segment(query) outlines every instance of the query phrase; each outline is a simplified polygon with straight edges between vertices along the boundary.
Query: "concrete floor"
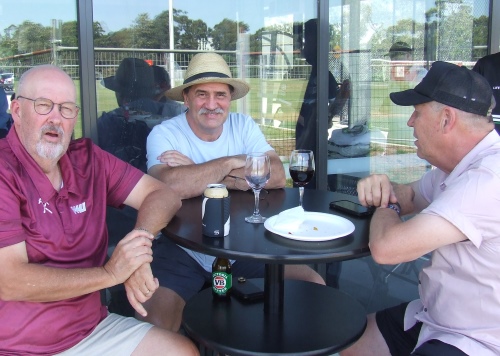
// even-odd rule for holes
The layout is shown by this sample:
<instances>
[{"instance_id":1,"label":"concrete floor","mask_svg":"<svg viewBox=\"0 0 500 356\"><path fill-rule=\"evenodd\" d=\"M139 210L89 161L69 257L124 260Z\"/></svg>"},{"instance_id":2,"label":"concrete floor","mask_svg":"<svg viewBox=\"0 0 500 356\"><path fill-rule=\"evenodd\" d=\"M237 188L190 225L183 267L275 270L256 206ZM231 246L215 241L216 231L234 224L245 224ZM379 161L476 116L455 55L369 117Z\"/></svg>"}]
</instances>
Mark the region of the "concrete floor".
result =
<instances>
[{"instance_id":1,"label":"concrete floor","mask_svg":"<svg viewBox=\"0 0 500 356\"><path fill-rule=\"evenodd\" d=\"M405 301L409 301L418 298L418 272L426 261L424 260L419 260L397 266L382 266L375 263L371 257L360 258L343 262L339 283L339 289L357 299L366 309L368 313L372 312L398 304Z\"/></svg>"},{"instance_id":2,"label":"concrete floor","mask_svg":"<svg viewBox=\"0 0 500 356\"><path fill-rule=\"evenodd\" d=\"M357 299L365 308L368 313L374 312L378 310L396 305L402 302L409 301L418 298L418 273L426 260L418 260L414 262L402 264L396 268L396 266L382 266L375 263L371 257L363 258L342 262L342 268L339 281L339 289ZM394 272L389 274L394 268ZM338 356L338 354L334 354L333 356Z\"/></svg>"}]
</instances>

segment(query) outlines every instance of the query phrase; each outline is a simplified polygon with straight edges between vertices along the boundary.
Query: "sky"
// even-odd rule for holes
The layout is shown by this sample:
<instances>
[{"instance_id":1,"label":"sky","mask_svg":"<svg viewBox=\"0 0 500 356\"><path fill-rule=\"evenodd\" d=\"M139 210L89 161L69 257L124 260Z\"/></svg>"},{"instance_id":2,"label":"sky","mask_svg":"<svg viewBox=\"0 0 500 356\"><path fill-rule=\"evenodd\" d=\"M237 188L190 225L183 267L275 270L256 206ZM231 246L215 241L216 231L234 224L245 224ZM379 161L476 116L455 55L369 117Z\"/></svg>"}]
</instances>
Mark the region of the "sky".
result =
<instances>
[{"instance_id":1,"label":"sky","mask_svg":"<svg viewBox=\"0 0 500 356\"><path fill-rule=\"evenodd\" d=\"M203 19L210 28L225 18L242 21L250 25L250 32L254 32L264 26L269 25L269 21L279 21L280 18L293 16L298 17L294 21L306 20L315 16L316 0L214 0L210 1L202 0L172 0L173 7L187 12L188 16L192 19ZM45 26L50 26L52 18L64 21L72 21L76 19L76 0L0 0L0 33L7 27L12 24L18 25L27 19ZM94 21L99 21L106 31L116 31L130 26L139 13L148 13L151 18L168 9L170 0L149 0L145 1L133 0L93 0L94 12ZM380 17L371 19L375 23L392 22L391 2L386 0L371 0L374 16ZM485 5L474 8L487 10L487 0L468 0L473 3ZM406 7L398 6L400 10L404 9L403 17L409 16ZM341 0L330 0L331 5L338 4ZM394 0L400 5L409 1ZM418 2L423 5L429 1L422 0ZM384 9L384 11L377 11L377 9ZM285 13L283 9L289 9ZM290 8L294 13L290 14ZM332 18L334 23L337 19Z\"/></svg>"},{"instance_id":2,"label":"sky","mask_svg":"<svg viewBox=\"0 0 500 356\"><path fill-rule=\"evenodd\" d=\"M276 0L272 1L266 0L216 0L212 1L188 0L172 0L174 8L186 11L188 16L192 19L202 19L211 27L226 18L243 21L250 25L250 31L255 31L264 26L263 17L272 18L282 14L280 8L294 9L299 13L305 12L308 19L314 16L315 0ZM64 22L76 20L76 0L0 0L0 32L11 24L17 25L27 20L47 26L51 25L51 19L59 19ZM130 26L139 13L147 13L151 18L168 9L170 0L151 0L147 1L129 0L93 0L94 14L94 21L98 21L105 25L105 29L109 31L116 31ZM272 9L264 4L274 3Z\"/></svg>"}]
</instances>

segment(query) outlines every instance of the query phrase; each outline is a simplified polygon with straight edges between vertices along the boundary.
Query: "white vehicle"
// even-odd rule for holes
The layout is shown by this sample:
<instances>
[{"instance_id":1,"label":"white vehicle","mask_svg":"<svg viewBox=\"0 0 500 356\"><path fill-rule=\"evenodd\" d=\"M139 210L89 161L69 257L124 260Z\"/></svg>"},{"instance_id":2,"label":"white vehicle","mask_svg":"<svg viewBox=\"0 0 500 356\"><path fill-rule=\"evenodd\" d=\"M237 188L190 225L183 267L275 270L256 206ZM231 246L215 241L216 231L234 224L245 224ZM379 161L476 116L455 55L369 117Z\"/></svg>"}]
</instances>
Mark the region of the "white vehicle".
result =
<instances>
[{"instance_id":1,"label":"white vehicle","mask_svg":"<svg viewBox=\"0 0 500 356\"><path fill-rule=\"evenodd\" d=\"M14 73L0 73L0 86L7 92L11 91L10 92L14 91Z\"/></svg>"}]
</instances>

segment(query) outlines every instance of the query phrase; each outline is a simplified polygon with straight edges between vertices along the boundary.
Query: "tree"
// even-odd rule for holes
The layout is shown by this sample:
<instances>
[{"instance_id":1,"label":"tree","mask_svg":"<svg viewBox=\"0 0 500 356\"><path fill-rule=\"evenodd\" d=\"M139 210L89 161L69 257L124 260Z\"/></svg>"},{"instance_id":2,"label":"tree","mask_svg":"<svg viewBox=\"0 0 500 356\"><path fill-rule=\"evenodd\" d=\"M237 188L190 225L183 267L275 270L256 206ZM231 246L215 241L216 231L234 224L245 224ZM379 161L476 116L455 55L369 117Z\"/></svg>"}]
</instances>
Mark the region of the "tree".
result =
<instances>
[{"instance_id":1,"label":"tree","mask_svg":"<svg viewBox=\"0 0 500 356\"><path fill-rule=\"evenodd\" d=\"M51 45L50 41L51 37L51 31L50 27L45 27L40 24L37 24L30 21L24 21L18 28L17 32L18 48L19 53L27 53L39 50L45 49L49 49Z\"/></svg>"},{"instance_id":2,"label":"tree","mask_svg":"<svg viewBox=\"0 0 500 356\"><path fill-rule=\"evenodd\" d=\"M195 20L195 21L187 19L184 33L180 34L179 44L180 48L185 49L199 49L202 43L208 43L208 32L209 28L205 22L201 20Z\"/></svg>"},{"instance_id":3,"label":"tree","mask_svg":"<svg viewBox=\"0 0 500 356\"><path fill-rule=\"evenodd\" d=\"M68 22L64 22L61 27L61 34L62 32L61 38L62 42L61 43L62 46L73 47L77 47L78 45L78 34L77 21L72 21Z\"/></svg>"},{"instance_id":4,"label":"tree","mask_svg":"<svg viewBox=\"0 0 500 356\"><path fill-rule=\"evenodd\" d=\"M473 20L473 31L472 35L473 49L473 60L476 60L486 55L487 55L488 35L488 17L483 15Z\"/></svg>"},{"instance_id":5,"label":"tree","mask_svg":"<svg viewBox=\"0 0 500 356\"><path fill-rule=\"evenodd\" d=\"M144 13L138 15L132 27L133 36L133 48L155 48L155 29L153 21L149 17L148 13Z\"/></svg>"},{"instance_id":6,"label":"tree","mask_svg":"<svg viewBox=\"0 0 500 356\"><path fill-rule=\"evenodd\" d=\"M440 17L438 51L438 59L447 61L466 61L471 59L472 55L472 35L473 13L472 7L457 0L453 3L442 3L439 13Z\"/></svg>"},{"instance_id":7,"label":"tree","mask_svg":"<svg viewBox=\"0 0 500 356\"><path fill-rule=\"evenodd\" d=\"M122 29L115 32L110 33L105 40L103 38L103 47L122 48L129 48L132 46L133 32L131 29Z\"/></svg>"},{"instance_id":8,"label":"tree","mask_svg":"<svg viewBox=\"0 0 500 356\"><path fill-rule=\"evenodd\" d=\"M153 23L154 35L155 37L153 41L155 48L170 49L169 38L169 11L163 11L153 19ZM174 27L174 38L177 37L175 33L180 31ZM175 9L174 11L174 17L175 15Z\"/></svg>"},{"instance_id":9,"label":"tree","mask_svg":"<svg viewBox=\"0 0 500 356\"><path fill-rule=\"evenodd\" d=\"M18 27L13 25L4 30L5 35L0 38L0 57L5 57L12 56L18 54L17 43L16 35Z\"/></svg>"},{"instance_id":10,"label":"tree","mask_svg":"<svg viewBox=\"0 0 500 356\"><path fill-rule=\"evenodd\" d=\"M236 50L236 46L238 31L241 33L245 33L249 30L249 26L243 22L238 23L235 21L226 18L218 24L216 24L210 34L212 38L212 44L215 50Z\"/></svg>"},{"instance_id":11,"label":"tree","mask_svg":"<svg viewBox=\"0 0 500 356\"><path fill-rule=\"evenodd\" d=\"M378 31L372 36L371 47L371 51L376 54L377 57L383 56L383 54L387 53L390 48L394 43L399 41L407 43L410 47L414 49L415 59L422 59L424 46L425 28L422 23L417 23L411 19L402 19L393 26L390 26L385 29Z\"/></svg>"}]
</instances>

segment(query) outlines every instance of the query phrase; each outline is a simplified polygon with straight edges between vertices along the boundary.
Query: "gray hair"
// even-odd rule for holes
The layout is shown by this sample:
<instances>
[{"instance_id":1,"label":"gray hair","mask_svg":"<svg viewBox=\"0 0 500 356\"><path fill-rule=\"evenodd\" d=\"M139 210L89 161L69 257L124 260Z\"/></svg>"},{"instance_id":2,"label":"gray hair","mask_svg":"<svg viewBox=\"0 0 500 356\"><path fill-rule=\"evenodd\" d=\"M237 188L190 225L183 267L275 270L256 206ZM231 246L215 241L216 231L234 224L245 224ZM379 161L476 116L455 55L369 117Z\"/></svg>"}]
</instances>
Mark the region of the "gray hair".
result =
<instances>
[{"instance_id":1,"label":"gray hair","mask_svg":"<svg viewBox=\"0 0 500 356\"><path fill-rule=\"evenodd\" d=\"M491 98L491 103L490 107L486 116L481 115L467 112L454 108L456 111L460 120L472 129L484 128L484 124L488 124L493 122L491 112L495 105L495 100L493 96ZM432 110L436 111L440 111L446 107L453 107L434 101L430 102Z\"/></svg>"}]
</instances>

